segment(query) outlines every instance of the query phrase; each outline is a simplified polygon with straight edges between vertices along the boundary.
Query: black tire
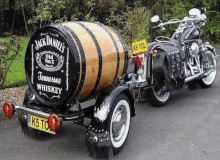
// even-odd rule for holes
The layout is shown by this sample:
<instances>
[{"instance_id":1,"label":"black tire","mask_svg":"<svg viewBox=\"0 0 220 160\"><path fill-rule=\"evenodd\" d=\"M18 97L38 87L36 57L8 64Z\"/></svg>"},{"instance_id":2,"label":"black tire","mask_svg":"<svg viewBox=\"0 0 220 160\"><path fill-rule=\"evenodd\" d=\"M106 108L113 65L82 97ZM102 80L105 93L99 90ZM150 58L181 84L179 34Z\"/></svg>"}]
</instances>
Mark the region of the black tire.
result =
<instances>
[{"instance_id":1,"label":"black tire","mask_svg":"<svg viewBox=\"0 0 220 160\"><path fill-rule=\"evenodd\" d=\"M217 71L216 69L215 71L211 72L208 76L201 79L199 79L199 84L201 87L202 88L207 88L211 87L211 86L214 82L216 77ZM203 65L206 66L216 68L217 64L216 60L213 53L211 51L207 51L206 56L205 58L204 56L204 62L207 62ZM207 68L204 68L204 73L206 69Z\"/></svg>"},{"instance_id":2,"label":"black tire","mask_svg":"<svg viewBox=\"0 0 220 160\"><path fill-rule=\"evenodd\" d=\"M126 95L122 94L120 94L115 100L109 114L107 124L107 130L109 131L111 143L112 145L113 154L117 154L123 147L127 139L129 132L130 127L131 111L131 105L129 99Z\"/></svg>"},{"instance_id":3,"label":"black tire","mask_svg":"<svg viewBox=\"0 0 220 160\"><path fill-rule=\"evenodd\" d=\"M152 88L146 91L148 92L146 93L148 101L155 107L160 107L165 105L169 99L171 93L169 92L171 91L166 91L163 93L159 95L156 93L160 91L158 91L156 92L154 88Z\"/></svg>"}]
</instances>

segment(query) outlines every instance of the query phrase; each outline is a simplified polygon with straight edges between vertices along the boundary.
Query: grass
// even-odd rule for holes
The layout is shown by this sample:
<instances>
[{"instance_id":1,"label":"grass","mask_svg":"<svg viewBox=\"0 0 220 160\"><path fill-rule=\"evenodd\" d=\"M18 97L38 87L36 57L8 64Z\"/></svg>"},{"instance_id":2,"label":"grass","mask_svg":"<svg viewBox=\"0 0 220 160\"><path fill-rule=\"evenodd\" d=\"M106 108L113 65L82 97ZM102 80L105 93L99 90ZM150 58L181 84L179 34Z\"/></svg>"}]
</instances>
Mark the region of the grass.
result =
<instances>
[{"instance_id":1,"label":"grass","mask_svg":"<svg viewBox=\"0 0 220 160\"><path fill-rule=\"evenodd\" d=\"M6 78L5 85L4 83L3 88L9 87L22 86L26 86L26 78L24 68L24 59L25 53L27 46L27 45L29 41L29 37L20 37L21 39L21 47L20 56L17 56L15 60L14 60L12 65L11 66ZM0 38L0 40L9 41L9 38Z\"/></svg>"}]
</instances>

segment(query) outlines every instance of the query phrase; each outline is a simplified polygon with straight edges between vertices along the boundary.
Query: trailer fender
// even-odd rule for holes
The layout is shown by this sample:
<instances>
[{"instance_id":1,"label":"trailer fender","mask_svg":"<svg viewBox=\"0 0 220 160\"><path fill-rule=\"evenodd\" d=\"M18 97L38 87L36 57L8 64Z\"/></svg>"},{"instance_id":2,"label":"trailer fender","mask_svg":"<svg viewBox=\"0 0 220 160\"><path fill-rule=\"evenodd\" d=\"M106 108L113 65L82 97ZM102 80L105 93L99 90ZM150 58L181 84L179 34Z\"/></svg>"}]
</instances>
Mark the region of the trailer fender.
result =
<instances>
[{"instance_id":1,"label":"trailer fender","mask_svg":"<svg viewBox=\"0 0 220 160\"><path fill-rule=\"evenodd\" d=\"M86 137L85 137L89 153L91 157L98 159L113 159L113 153L115 154L123 147L123 143L120 148L114 148L114 145L112 144L110 131L108 129L108 120L111 114L111 109L117 97L123 94L127 96L130 102L130 105L131 117L135 116L134 100L133 95L131 91L128 87L120 86L119 86L109 91L101 93L99 97L97 98L96 105L94 113L94 117L91 122L90 126L88 128L86 133Z\"/></svg>"},{"instance_id":2,"label":"trailer fender","mask_svg":"<svg viewBox=\"0 0 220 160\"><path fill-rule=\"evenodd\" d=\"M106 95L101 98L97 100L94 116L95 117L98 119L100 120L98 121L104 122L107 118L113 104L116 98L121 94L125 94L129 98L131 105L131 117L134 117L135 115L135 111L134 98L131 89L130 89L127 87L122 86L118 86L111 91L109 95ZM101 105L98 105L99 104Z\"/></svg>"}]
</instances>

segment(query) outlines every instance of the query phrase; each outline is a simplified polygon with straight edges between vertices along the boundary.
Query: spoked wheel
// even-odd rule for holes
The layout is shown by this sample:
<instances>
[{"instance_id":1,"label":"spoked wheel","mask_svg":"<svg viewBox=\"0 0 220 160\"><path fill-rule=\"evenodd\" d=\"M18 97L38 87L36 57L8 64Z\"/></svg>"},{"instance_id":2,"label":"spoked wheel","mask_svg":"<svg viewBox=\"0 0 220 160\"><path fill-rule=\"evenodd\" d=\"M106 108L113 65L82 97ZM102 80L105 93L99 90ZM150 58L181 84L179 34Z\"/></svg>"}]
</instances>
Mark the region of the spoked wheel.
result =
<instances>
[{"instance_id":1,"label":"spoked wheel","mask_svg":"<svg viewBox=\"0 0 220 160\"><path fill-rule=\"evenodd\" d=\"M210 70L210 73L205 77L199 80L200 84L201 87L204 88L208 88L213 84L216 77L217 71L216 72L217 63L213 53L210 51L208 51L205 56L203 60L204 70L205 73L206 71L209 72Z\"/></svg>"},{"instance_id":2,"label":"spoked wheel","mask_svg":"<svg viewBox=\"0 0 220 160\"><path fill-rule=\"evenodd\" d=\"M166 104L170 96L170 90L169 92L165 85L165 80L161 80L159 85L148 90L146 94L147 94L148 101L154 106L156 107L160 107Z\"/></svg>"},{"instance_id":3,"label":"spoked wheel","mask_svg":"<svg viewBox=\"0 0 220 160\"><path fill-rule=\"evenodd\" d=\"M110 112L108 122L108 130L110 134L110 136L113 152L115 154L119 152L123 147L127 138L129 132L131 115L130 107L130 102L127 96L123 94L119 95L113 104L113 105Z\"/></svg>"}]
</instances>

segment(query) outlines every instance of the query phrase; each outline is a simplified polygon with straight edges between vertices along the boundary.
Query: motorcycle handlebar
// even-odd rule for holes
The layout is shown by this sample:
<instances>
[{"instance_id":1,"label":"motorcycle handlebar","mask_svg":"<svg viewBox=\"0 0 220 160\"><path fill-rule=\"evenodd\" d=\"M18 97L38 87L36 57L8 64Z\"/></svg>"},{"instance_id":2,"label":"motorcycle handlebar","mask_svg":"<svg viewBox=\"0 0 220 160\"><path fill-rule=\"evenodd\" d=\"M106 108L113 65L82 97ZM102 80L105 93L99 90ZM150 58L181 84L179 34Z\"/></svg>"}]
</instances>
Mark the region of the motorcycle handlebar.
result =
<instances>
[{"instance_id":1,"label":"motorcycle handlebar","mask_svg":"<svg viewBox=\"0 0 220 160\"><path fill-rule=\"evenodd\" d=\"M171 20L167 22L163 23L161 23L158 25L154 27L152 27L152 29L161 28L165 25L172 24L181 23L179 22L183 22L186 21L184 22L191 21L197 21L206 22L206 20L202 18L187 18L189 19L177 20Z\"/></svg>"},{"instance_id":2,"label":"motorcycle handlebar","mask_svg":"<svg viewBox=\"0 0 220 160\"><path fill-rule=\"evenodd\" d=\"M153 26L155 27L152 27L152 29L156 29L160 27L157 26Z\"/></svg>"}]
</instances>

